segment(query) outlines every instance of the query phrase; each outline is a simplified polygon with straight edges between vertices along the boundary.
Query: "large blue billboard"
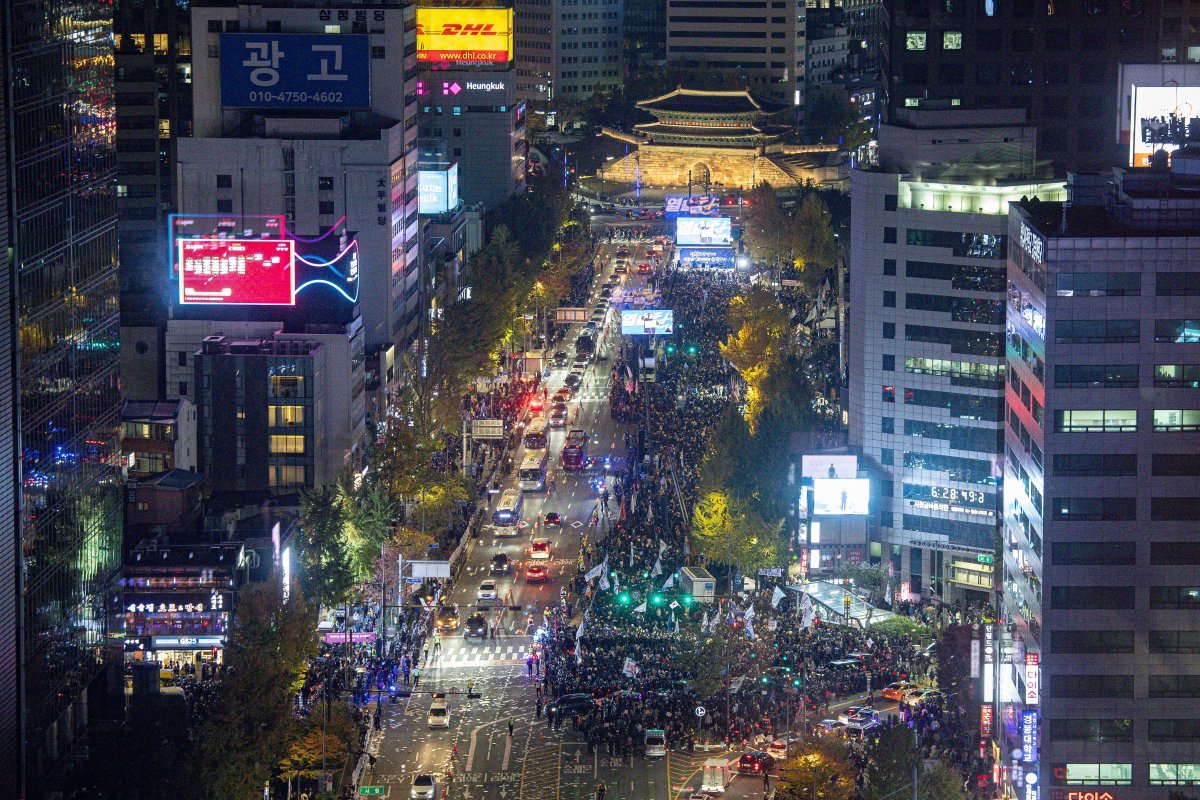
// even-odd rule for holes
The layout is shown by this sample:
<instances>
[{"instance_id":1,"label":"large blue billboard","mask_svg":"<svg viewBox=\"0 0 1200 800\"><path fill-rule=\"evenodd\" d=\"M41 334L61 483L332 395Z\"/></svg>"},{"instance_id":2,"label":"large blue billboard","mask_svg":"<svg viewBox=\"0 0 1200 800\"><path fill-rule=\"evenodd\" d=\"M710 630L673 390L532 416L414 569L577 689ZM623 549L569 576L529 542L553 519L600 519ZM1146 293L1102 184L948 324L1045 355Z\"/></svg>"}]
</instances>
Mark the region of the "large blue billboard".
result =
<instances>
[{"instance_id":1,"label":"large blue billboard","mask_svg":"<svg viewBox=\"0 0 1200 800\"><path fill-rule=\"evenodd\" d=\"M735 267L735 254L732 248L696 248L682 247L677 250L679 266L685 268L710 268L731 269Z\"/></svg>"},{"instance_id":2,"label":"large blue billboard","mask_svg":"<svg viewBox=\"0 0 1200 800\"><path fill-rule=\"evenodd\" d=\"M370 44L368 35L345 34L229 33L220 36L221 105L233 108L360 109L370 108Z\"/></svg>"}]
</instances>

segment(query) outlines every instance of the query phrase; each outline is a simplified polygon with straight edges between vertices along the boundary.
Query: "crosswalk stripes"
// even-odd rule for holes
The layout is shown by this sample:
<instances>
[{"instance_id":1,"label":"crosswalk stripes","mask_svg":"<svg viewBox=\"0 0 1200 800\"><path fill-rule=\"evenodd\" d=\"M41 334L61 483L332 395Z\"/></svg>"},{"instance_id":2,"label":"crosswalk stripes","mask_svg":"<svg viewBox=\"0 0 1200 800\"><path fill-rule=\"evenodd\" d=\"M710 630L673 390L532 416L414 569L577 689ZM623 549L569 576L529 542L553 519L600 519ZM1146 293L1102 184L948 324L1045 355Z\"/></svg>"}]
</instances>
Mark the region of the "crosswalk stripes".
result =
<instances>
[{"instance_id":1,"label":"crosswalk stripes","mask_svg":"<svg viewBox=\"0 0 1200 800\"><path fill-rule=\"evenodd\" d=\"M425 668L477 666L492 664L518 664L523 662L528 650L528 643L515 643L501 642L497 644L484 644L474 645L464 643L455 648L444 650L426 664Z\"/></svg>"}]
</instances>

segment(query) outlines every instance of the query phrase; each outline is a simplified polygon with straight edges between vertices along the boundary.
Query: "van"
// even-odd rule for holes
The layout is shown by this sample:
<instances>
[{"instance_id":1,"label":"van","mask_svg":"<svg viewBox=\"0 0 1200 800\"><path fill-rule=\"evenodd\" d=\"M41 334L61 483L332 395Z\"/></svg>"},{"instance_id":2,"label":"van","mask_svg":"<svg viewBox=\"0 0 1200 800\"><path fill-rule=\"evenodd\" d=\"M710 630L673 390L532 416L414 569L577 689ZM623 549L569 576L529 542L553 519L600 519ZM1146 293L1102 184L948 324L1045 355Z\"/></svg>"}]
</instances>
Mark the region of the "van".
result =
<instances>
[{"instance_id":1,"label":"van","mask_svg":"<svg viewBox=\"0 0 1200 800\"><path fill-rule=\"evenodd\" d=\"M645 755L648 757L664 757L666 754L666 739L664 730L654 729L649 729L644 732Z\"/></svg>"},{"instance_id":2,"label":"van","mask_svg":"<svg viewBox=\"0 0 1200 800\"><path fill-rule=\"evenodd\" d=\"M704 763L700 788L701 793L714 794L723 794L736 774L736 770L740 757L721 756L707 759Z\"/></svg>"}]
</instances>

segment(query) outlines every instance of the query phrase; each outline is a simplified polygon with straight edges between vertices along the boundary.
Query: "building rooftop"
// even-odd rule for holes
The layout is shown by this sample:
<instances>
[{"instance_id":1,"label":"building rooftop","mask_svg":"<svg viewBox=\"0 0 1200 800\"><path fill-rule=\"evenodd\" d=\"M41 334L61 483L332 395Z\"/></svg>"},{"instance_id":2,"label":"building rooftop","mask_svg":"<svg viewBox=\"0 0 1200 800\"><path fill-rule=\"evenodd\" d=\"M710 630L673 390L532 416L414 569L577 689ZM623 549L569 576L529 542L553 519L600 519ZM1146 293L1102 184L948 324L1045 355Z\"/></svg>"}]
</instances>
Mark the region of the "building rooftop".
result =
<instances>
[{"instance_id":1,"label":"building rooftop","mask_svg":"<svg viewBox=\"0 0 1200 800\"><path fill-rule=\"evenodd\" d=\"M183 490L201 485L205 479L205 474L183 469L173 469L138 479L137 484L138 488L157 487Z\"/></svg>"},{"instance_id":2,"label":"building rooftop","mask_svg":"<svg viewBox=\"0 0 1200 800\"><path fill-rule=\"evenodd\" d=\"M731 91L713 91L685 89L680 87L673 91L655 98L637 102L637 107L648 112L670 114L674 113L704 115L763 114L768 115L778 113L786 109L786 105L758 97L747 90Z\"/></svg>"},{"instance_id":3,"label":"building rooftop","mask_svg":"<svg viewBox=\"0 0 1200 800\"><path fill-rule=\"evenodd\" d=\"M750 124L731 126L684 125L656 122L636 125L635 129L642 134L654 138L748 139L757 140L783 137L789 130L787 126L777 125L758 125Z\"/></svg>"},{"instance_id":4,"label":"building rooftop","mask_svg":"<svg viewBox=\"0 0 1200 800\"><path fill-rule=\"evenodd\" d=\"M125 422L164 424L170 424L177 420L183 400L166 401L149 401L127 400L122 403L121 410L121 419Z\"/></svg>"}]
</instances>

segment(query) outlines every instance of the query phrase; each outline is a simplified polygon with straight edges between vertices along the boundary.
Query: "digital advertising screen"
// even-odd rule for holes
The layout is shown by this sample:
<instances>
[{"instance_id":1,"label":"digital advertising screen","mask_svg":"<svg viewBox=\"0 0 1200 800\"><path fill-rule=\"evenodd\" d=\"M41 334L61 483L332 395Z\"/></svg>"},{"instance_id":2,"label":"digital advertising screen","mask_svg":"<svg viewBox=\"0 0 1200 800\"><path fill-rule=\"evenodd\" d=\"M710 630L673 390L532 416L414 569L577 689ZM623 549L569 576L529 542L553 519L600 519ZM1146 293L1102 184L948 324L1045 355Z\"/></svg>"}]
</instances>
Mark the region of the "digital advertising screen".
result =
<instances>
[{"instance_id":1,"label":"digital advertising screen","mask_svg":"<svg viewBox=\"0 0 1200 800\"><path fill-rule=\"evenodd\" d=\"M459 198L458 191L458 163L453 163L446 169L421 169L418 173L418 210L420 214L441 214L457 207Z\"/></svg>"},{"instance_id":2,"label":"digital advertising screen","mask_svg":"<svg viewBox=\"0 0 1200 800\"><path fill-rule=\"evenodd\" d=\"M676 244L681 247L686 246L713 247L730 246L732 242L732 233L731 220L726 217L685 217L681 216L676 219Z\"/></svg>"},{"instance_id":3,"label":"digital advertising screen","mask_svg":"<svg viewBox=\"0 0 1200 800\"><path fill-rule=\"evenodd\" d=\"M706 195L689 196L675 195L670 195L665 198L664 207L664 218L670 220L675 219L680 216L715 216L719 213L720 203L719 197Z\"/></svg>"},{"instance_id":4,"label":"digital advertising screen","mask_svg":"<svg viewBox=\"0 0 1200 800\"><path fill-rule=\"evenodd\" d=\"M681 247L676 250L679 265L684 268L703 269L733 269L736 264L736 256L732 248L703 248Z\"/></svg>"},{"instance_id":5,"label":"digital advertising screen","mask_svg":"<svg viewBox=\"0 0 1200 800\"><path fill-rule=\"evenodd\" d=\"M445 8L417 7L417 57L420 62L437 62L455 64L506 64L513 59L513 8Z\"/></svg>"},{"instance_id":6,"label":"digital advertising screen","mask_svg":"<svg viewBox=\"0 0 1200 800\"><path fill-rule=\"evenodd\" d=\"M813 515L865 515L869 513L869 504L870 484L869 479L813 478Z\"/></svg>"},{"instance_id":7,"label":"digital advertising screen","mask_svg":"<svg viewBox=\"0 0 1200 800\"><path fill-rule=\"evenodd\" d=\"M856 478L858 469L857 456L853 455L818 455L802 455L802 478L843 479Z\"/></svg>"},{"instance_id":8,"label":"digital advertising screen","mask_svg":"<svg viewBox=\"0 0 1200 800\"><path fill-rule=\"evenodd\" d=\"M1159 149L1170 153L1189 141L1200 141L1200 87L1188 86L1136 86L1132 86L1132 115L1130 133L1130 165L1134 167L1145 167L1150 165L1150 156Z\"/></svg>"},{"instance_id":9,"label":"digital advertising screen","mask_svg":"<svg viewBox=\"0 0 1200 800\"><path fill-rule=\"evenodd\" d=\"M300 34L268 33L225 33L220 36L221 105L234 108L321 109L362 109L370 107L370 40L367 34Z\"/></svg>"},{"instance_id":10,"label":"digital advertising screen","mask_svg":"<svg viewBox=\"0 0 1200 800\"><path fill-rule=\"evenodd\" d=\"M673 310L622 310L621 315L621 335L650 335L673 334Z\"/></svg>"},{"instance_id":11,"label":"digital advertising screen","mask_svg":"<svg viewBox=\"0 0 1200 800\"><path fill-rule=\"evenodd\" d=\"M180 268L180 303L184 305L295 305L295 263L294 242L290 240L183 239L178 242Z\"/></svg>"}]
</instances>

